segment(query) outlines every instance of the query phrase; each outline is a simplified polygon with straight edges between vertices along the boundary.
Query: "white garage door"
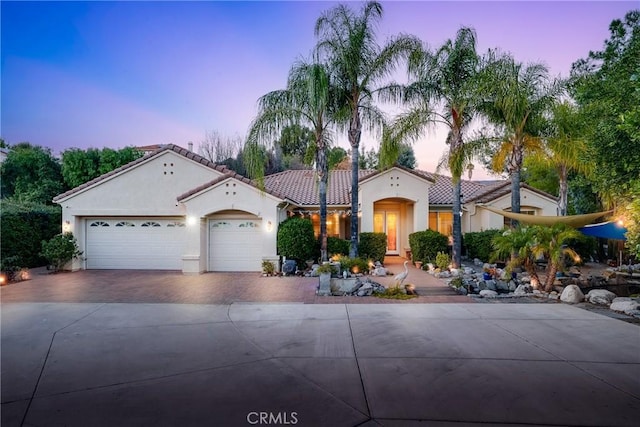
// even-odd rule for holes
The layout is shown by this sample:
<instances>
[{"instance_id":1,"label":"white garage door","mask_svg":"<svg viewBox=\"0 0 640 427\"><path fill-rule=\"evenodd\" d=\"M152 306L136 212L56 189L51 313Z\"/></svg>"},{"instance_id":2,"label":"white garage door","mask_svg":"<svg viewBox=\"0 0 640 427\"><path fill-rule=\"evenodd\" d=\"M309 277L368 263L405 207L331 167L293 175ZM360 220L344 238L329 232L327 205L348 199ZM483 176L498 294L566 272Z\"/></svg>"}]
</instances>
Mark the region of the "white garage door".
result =
<instances>
[{"instance_id":1,"label":"white garage door","mask_svg":"<svg viewBox=\"0 0 640 427\"><path fill-rule=\"evenodd\" d=\"M181 270L184 245L185 224L183 219L159 219L155 218L141 219L119 218L101 218L99 219L88 219L86 225L86 243L84 256L86 260L88 269L143 269L166 270Z\"/></svg>"},{"instance_id":2,"label":"white garage door","mask_svg":"<svg viewBox=\"0 0 640 427\"><path fill-rule=\"evenodd\" d=\"M210 238L209 242L209 270L214 271L260 271L262 259L261 249L262 235L261 220L251 219L217 219L209 221Z\"/></svg>"}]
</instances>

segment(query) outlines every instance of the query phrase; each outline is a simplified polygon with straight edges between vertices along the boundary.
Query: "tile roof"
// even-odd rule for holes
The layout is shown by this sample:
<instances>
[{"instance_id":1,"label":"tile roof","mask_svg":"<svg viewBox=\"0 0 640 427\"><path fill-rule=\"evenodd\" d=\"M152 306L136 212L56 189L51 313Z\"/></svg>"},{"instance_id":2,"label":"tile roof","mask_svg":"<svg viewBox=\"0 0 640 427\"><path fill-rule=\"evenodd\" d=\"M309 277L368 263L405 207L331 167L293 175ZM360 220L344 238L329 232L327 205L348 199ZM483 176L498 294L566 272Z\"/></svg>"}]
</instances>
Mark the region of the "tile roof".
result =
<instances>
[{"instance_id":1,"label":"tile roof","mask_svg":"<svg viewBox=\"0 0 640 427\"><path fill-rule=\"evenodd\" d=\"M148 160L166 151L173 151L189 159L223 173L230 172L225 165L218 165L199 155L179 146L172 144L166 144L154 152L146 155L118 168L111 171L70 190L53 198L53 202L58 202L70 196L96 184L135 166Z\"/></svg>"},{"instance_id":2,"label":"tile roof","mask_svg":"<svg viewBox=\"0 0 640 427\"><path fill-rule=\"evenodd\" d=\"M259 186L252 180L229 169L225 174L218 177L213 180L208 182L189 191L177 197L177 201L183 201L191 196L228 179L233 178L251 186L259 189ZM280 194L275 191L265 188L264 190L265 192L283 200L287 199Z\"/></svg>"},{"instance_id":3,"label":"tile roof","mask_svg":"<svg viewBox=\"0 0 640 427\"><path fill-rule=\"evenodd\" d=\"M314 170L288 170L265 177L265 187L269 190L284 195L293 202L301 206L309 205L314 206L319 204L318 192ZM429 204L434 205L452 205L453 200L451 177L420 170L409 170L407 171L434 183L429 192ZM350 205L351 170L331 170L329 178L327 200L328 205ZM492 193L506 186L511 182L507 180L481 182L475 181L462 180L462 193L464 197L463 202L470 201L481 195L488 200L500 197ZM359 170L360 181L373 177L382 172L374 170Z\"/></svg>"},{"instance_id":4,"label":"tile roof","mask_svg":"<svg viewBox=\"0 0 640 427\"><path fill-rule=\"evenodd\" d=\"M319 199L316 175L314 170L304 169L306 170L289 170L274 174L265 177L265 188L271 191L286 195L288 199L300 206L309 205L319 205ZM327 205L350 205L351 174L351 170L330 170L329 175L327 193ZM360 170L359 174L360 180L377 171L365 170Z\"/></svg>"}]
</instances>

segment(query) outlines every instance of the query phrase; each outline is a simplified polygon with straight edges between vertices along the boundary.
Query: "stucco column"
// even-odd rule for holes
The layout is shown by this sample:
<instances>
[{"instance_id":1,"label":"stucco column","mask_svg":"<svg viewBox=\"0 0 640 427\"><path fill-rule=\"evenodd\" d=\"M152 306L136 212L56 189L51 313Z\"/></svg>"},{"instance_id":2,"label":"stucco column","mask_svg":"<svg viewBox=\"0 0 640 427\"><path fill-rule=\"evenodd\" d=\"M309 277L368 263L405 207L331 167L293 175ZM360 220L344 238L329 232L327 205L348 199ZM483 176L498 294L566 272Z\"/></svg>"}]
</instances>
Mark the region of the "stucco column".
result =
<instances>
[{"instance_id":1,"label":"stucco column","mask_svg":"<svg viewBox=\"0 0 640 427\"><path fill-rule=\"evenodd\" d=\"M421 199L417 200L414 204L413 214L413 218L414 232L427 230L428 226L429 208L428 201L425 197L425 200Z\"/></svg>"},{"instance_id":2,"label":"stucco column","mask_svg":"<svg viewBox=\"0 0 640 427\"><path fill-rule=\"evenodd\" d=\"M360 232L374 232L374 225L373 221L374 217L374 202L366 199L360 198L361 211L360 224ZM358 213L352 213L353 215Z\"/></svg>"},{"instance_id":3,"label":"stucco column","mask_svg":"<svg viewBox=\"0 0 640 427\"><path fill-rule=\"evenodd\" d=\"M206 252L202 253L202 238L206 240L207 222L205 218L201 218L187 214L184 237L184 249L182 259L183 266L182 271L186 274L198 274L206 270Z\"/></svg>"}]
</instances>

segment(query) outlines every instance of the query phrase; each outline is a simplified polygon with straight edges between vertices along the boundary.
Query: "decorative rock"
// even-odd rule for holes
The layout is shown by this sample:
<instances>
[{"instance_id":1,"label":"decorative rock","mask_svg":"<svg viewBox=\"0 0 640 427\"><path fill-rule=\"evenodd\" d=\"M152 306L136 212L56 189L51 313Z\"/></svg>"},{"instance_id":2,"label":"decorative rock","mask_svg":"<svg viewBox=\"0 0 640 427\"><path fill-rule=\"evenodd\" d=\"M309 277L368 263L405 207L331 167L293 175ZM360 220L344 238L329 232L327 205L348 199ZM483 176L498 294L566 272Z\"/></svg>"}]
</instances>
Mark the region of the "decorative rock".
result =
<instances>
[{"instance_id":1,"label":"decorative rock","mask_svg":"<svg viewBox=\"0 0 640 427\"><path fill-rule=\"evenodd\" d=\"M496 291L497 289L495 280L486 280L484 281L486 289L489 290Z\"/></svg>"},{"instance_id":2,"label":"decorative rock","mask_svg":"<svg viewBox=\"0 0 640 427\"><path fill-rule=\"evenodd\" d=\"M427 265L428 271L432 272L436 269L435 268L434 264L430 263L427 263Z\"/></svg>"},{"instance_id":3,"label":"decorative rock","mask_svg":"<svg viewBox=\"0 0 640 427\"><path fill-rule=\"evenodd\" d=\"M485 289L487 290L481 290L480 293L479 293L481 297L488 298L496 298L498 295L498 293L492 290Z\"/></svg>"},{"instance_id":4,"label":"decorative rock","mask_svg":"<svg viewBox=\"0 0 640 427\"><path fill-rule=\"evenodd\" d=\"M379 266L375 268L371 274L373 276L383 276L383 277L387 275L387 269L383 267Z\"/></svg>"},{"instance_id":5,"label":"decorative rock","mask_svg":"<svg viewBox=\"0 0 640 427\"><path fill-rule=\"evenodd\" d=\"M462 273L460 269L452 268L451 267L450 272L451 276L456 277L460 275L462 275Z\"/></svg>"},{"instance_id":6,"label":"decorative rock","mask_svg":"<svg viewBox=\"0 0 640 427\"><path fill-rule=\"evenodd\" d=\"M515 289L514 294L514 295L521 296L533 293L533 289L531 285L529 284L521 284Z\"/></svg>"},{"instance_id":7,"label":"decorative rock","mask_svg":"<svg viewBox=\"0 0 640 427\"><path fill-rule=\"evenodd\" d=\"M443 271L439 273L435 273L435 277L438 278L448 278L452 277L452 274L450 272L446 271Z\"/></svg>"},{"instance_id":8,"label":"decorative rock","mask_svg":"<svg viewBox=\"0 0 640 427\"><path fill-rule=\"evenodd\" d=\"M357 292L357 296L367 296L372 295L374 288L372 284L368 282L365 282L359 289Z\"/></svg>"},{"instance_id":9,"label":"decorative rock","mask_svg":"<svg viewBox=\"0 0 640 427\"><path fill-rule=\"evenodd\" d=\"M351 294L353 293L362 286L362 283L356 279L352 278L350 279L330 279L330 285L332 294L336 295L340 295Z\"/></svg>"},{"instance_id":10,"label":"decorative rock","mask_svg":"<svg viewBox=\"0 0 640 427\"><path fill-rule=\"evenodd\" d=\"M497 280L499 281L496 281L496 289L499 290L504 291L508 291L509 289L507 282L501 280Z\"/></svg>"},{"instance_id":11,"label":"decorative rock","mask_svg":"<svg viewBox=\"0 0 640 427\"><path fill-rule=\"evenodd\" d=\"M604 278L608 280L616 277L616 273L614 270L608 269L602 273L602 274Z\"/></svg>"},{"instance_id":12,"label":"decorative rock","mask_svg":"<svg viewBox=\"0 0 640 427\"><path fill-rule=\"evenodd\" d=\"M464 267L463 272L466 275L471 275L475 273L474 269L469 267Z\"/></svg>"},{"instance_id":13,"label":"decorative rock","mask_svg":"<svg viewBox=\"0 0 640 427\"><path fill-rule=\"evenodd\" d=\"M628 314L636 310L640 310L640 302L637 301L631 298L615 298L610 305L610 309L614 311L623 312L626 314Z\"/></svg>"},{"instance_id":14,"label":"decorative rock","mask_svg":"<svg viewBox=\"0 0 640 427\"><path fill-rule=\"evenodd\" d=\"M559 299L559 295L560 294L556 293L553 292L548 295L549 300L550 299L557 300Z\"/></svg>"},{"instance_id":15,"label":"decorative rock","mask_svg":"<svg viewBox=\"0 0 640 427\"><path fill-rule=\"evenodd\" d=\"M563 291L559 299L563 302L573 304L581 302L585 299L584 295L580 289L577 285L568 285Z\"/></svg>"},{"instance_id":16,"label":"decorative rock","mask_svg":"<svg viewBox=\"0 0 640 427\"><path fill-rule=\"evenodd\" d=\"M483 266L483 262L479 259L478 258L474 258L473 262L475 266Z\"/></svg>"},{"instance_id":17,"label":"decorative rock","mask_svg":"<svg viewBox=\"0 0 640 427\"><path fill-rule=\"evenodd\" d=\"M595 304L606 305L610 305L616 297L614 293L607 290L601 289L594 289L589 292L586 296L586 298L590 303Z\"/></svg>"},{"instance_id":18,"label":"decorative rock","mask_svg":"<svg viewBox=\"0 0 640 427\"><path fill-rule=\"evenodd\" d=\"M531 281L531 277L527 275L523 275L519 280L523 283L530 283Z\"/></svg>"}]
</instances>

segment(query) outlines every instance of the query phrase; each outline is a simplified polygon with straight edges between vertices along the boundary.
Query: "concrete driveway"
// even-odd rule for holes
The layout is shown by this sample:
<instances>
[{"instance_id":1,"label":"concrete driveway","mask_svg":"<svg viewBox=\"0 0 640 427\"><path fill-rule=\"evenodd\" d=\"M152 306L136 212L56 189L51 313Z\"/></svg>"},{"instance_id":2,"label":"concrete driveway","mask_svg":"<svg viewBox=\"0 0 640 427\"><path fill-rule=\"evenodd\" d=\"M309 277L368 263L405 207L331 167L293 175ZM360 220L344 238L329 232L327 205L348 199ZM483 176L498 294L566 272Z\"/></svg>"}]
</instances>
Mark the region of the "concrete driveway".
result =
<instances>
[{"instance_id":1,"label":"concrete driveway","mask_svg":"<svg viewBox=\"0 0 640 427\"><path fill-rule=\"evenodd\" d=\"M636 426L640 412L640 327L563 304L365 304L237 303L222 305L118 303L2 302L2 426L202 426L294 425L309 426L441 426L496 425Z\"/></svg>"}]
</instances>

